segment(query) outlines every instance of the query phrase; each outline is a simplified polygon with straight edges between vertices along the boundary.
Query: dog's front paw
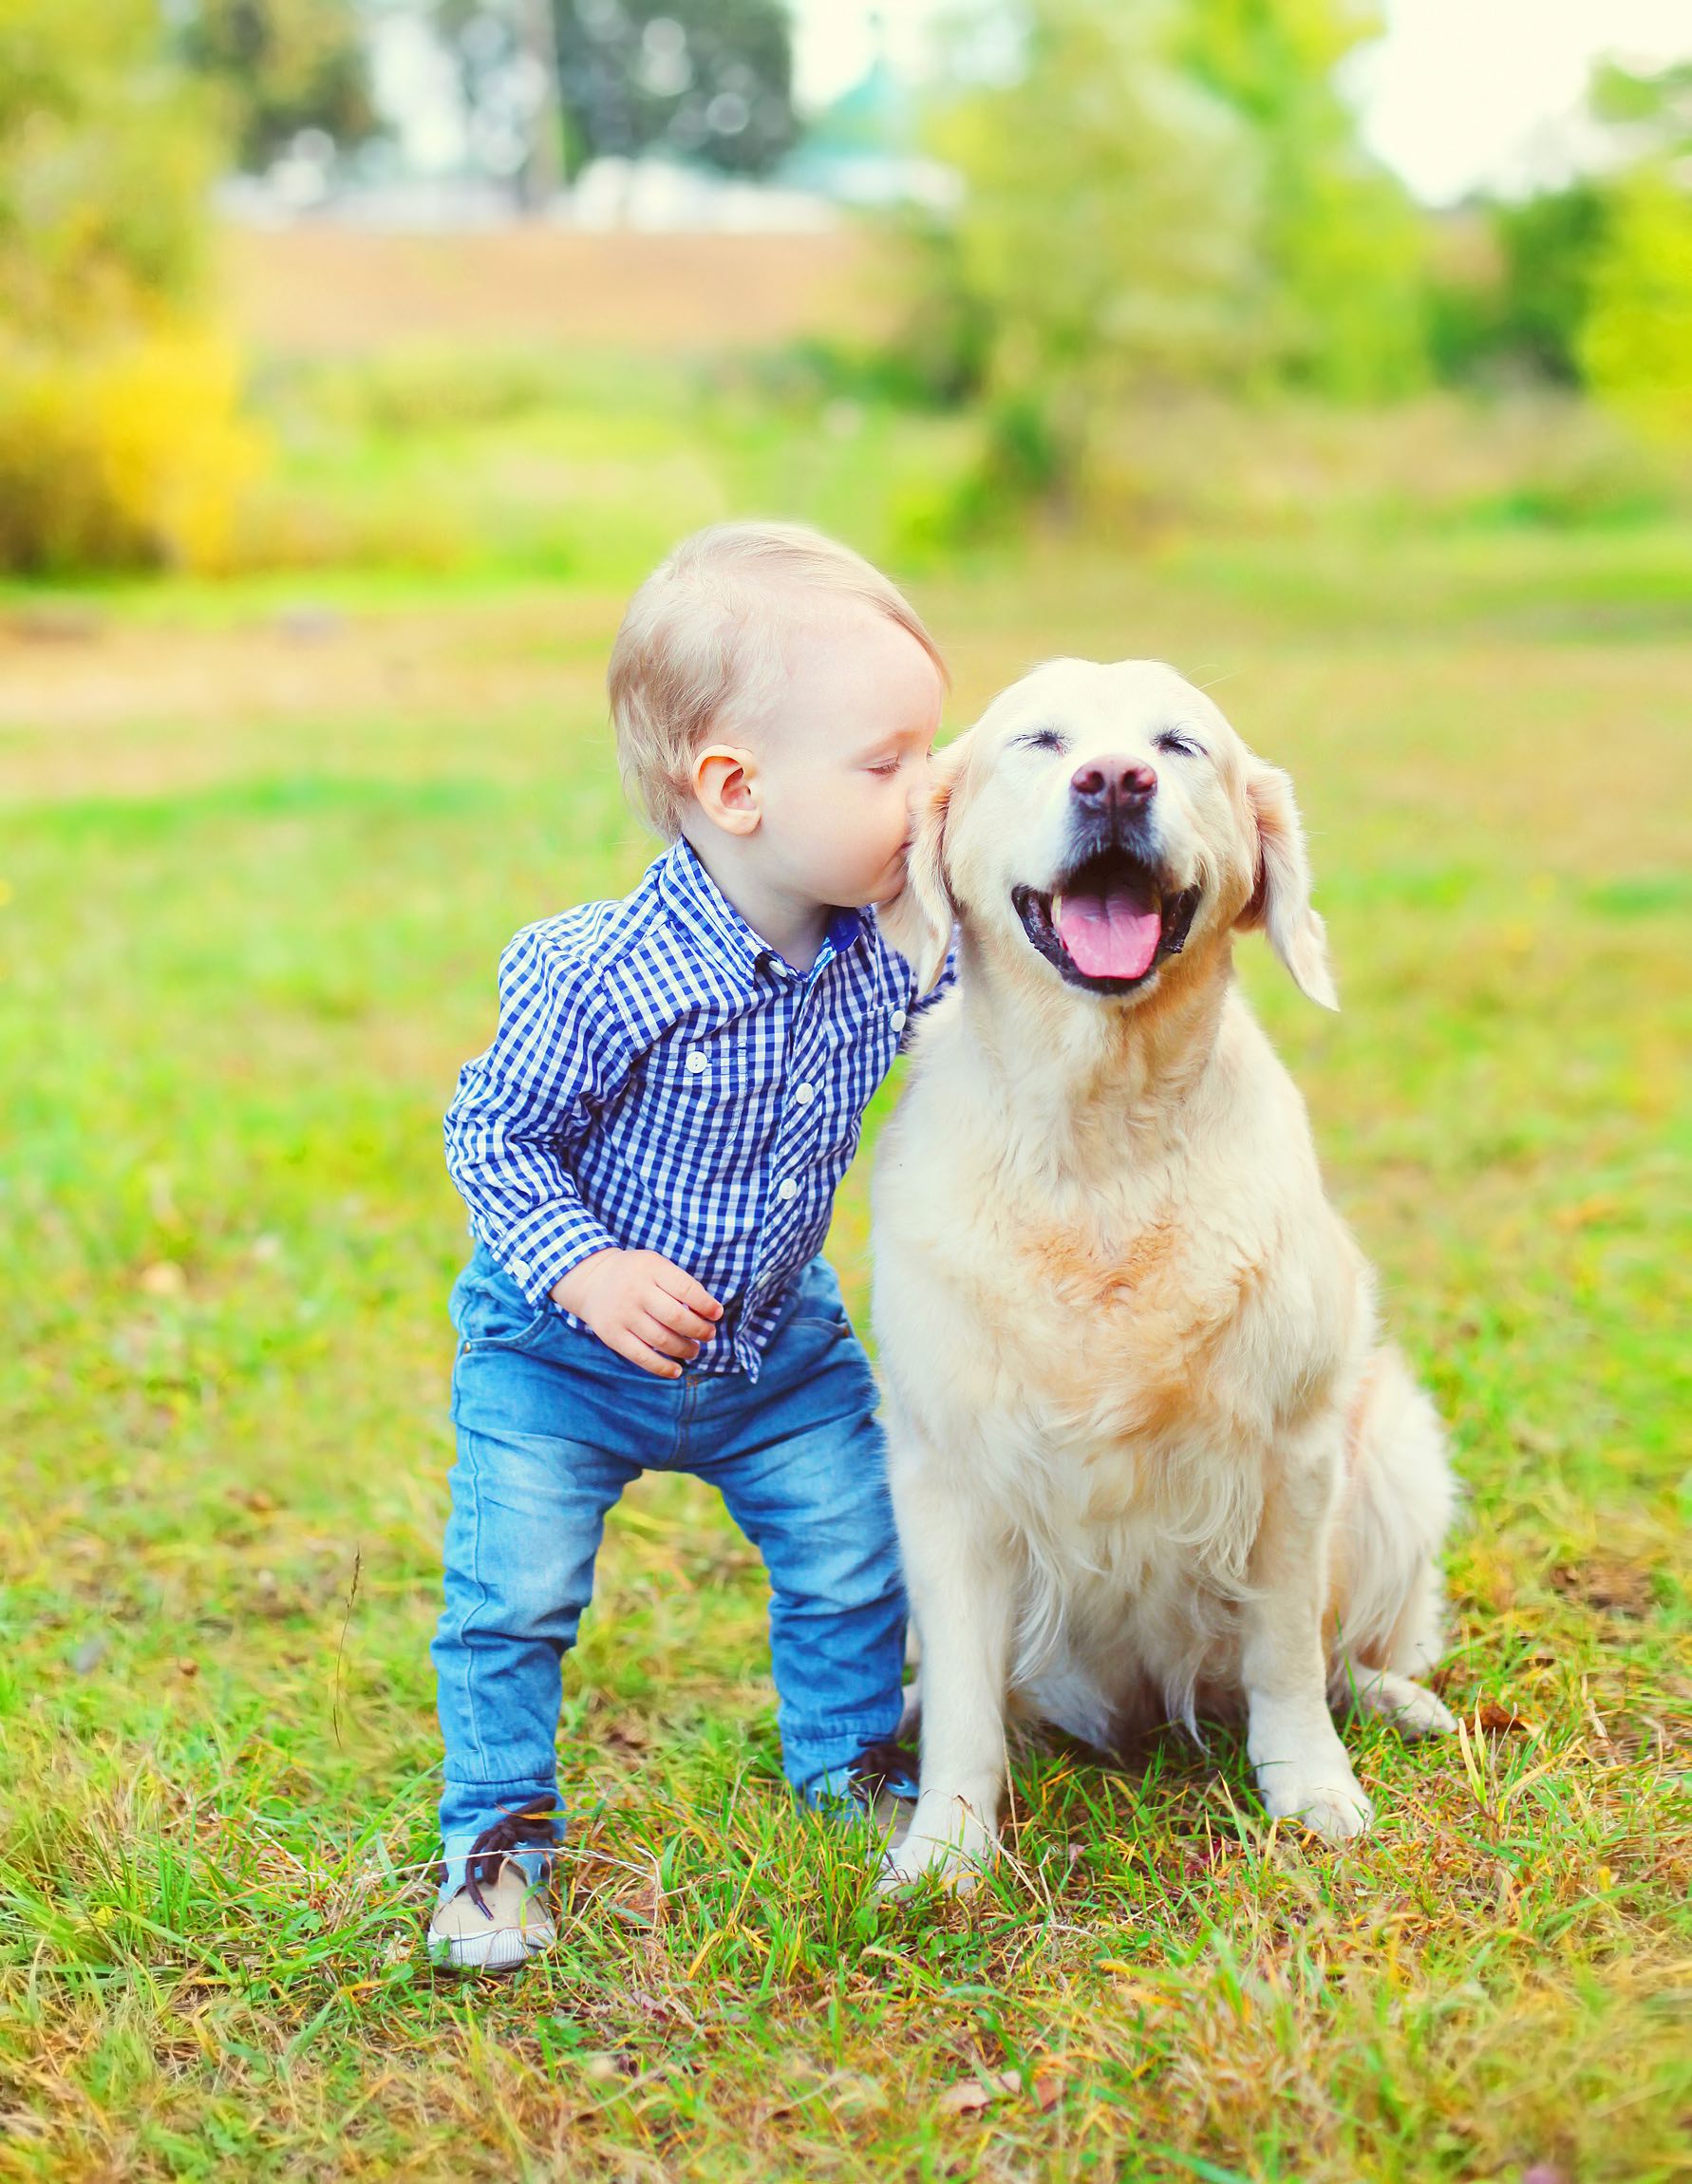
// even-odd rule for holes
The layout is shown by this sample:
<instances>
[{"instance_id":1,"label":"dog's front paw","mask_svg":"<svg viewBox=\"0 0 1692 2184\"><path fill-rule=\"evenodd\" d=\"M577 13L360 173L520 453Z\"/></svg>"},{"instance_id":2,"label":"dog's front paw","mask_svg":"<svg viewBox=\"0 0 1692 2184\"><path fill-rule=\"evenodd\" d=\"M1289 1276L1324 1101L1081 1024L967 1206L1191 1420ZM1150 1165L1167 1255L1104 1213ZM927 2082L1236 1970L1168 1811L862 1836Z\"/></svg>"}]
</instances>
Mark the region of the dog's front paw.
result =
<instances>
[{"instance_id":1,"label":"dog's front paw","mask_svg":"<svg viewBox=\"0 0 1692 2184\"><path fill-rule=\"evenodd\" d=\"M1270 1817L1295 1821L1330 1843L1347 1840L1364 1832L1372 1823L1375 1812L1341 1750L1336 1761L1330 1758L1316 1767L1295 1761L1262 1763L1258 1775L1260 1792Z\"/></svg>"},{"instance_id":2,"label":"dog's front paw","mask_svg":"<svg viewBox=\"0 0 1692 2184\"><path fill-rule=\"evenodd\" d=\"M1358 1684L1354 1700L1359 1708L1388 1723L1401 1738L1410 1741L1454 1732L1457 1724L1451 1712L1434 1693L1407 1677L1382 1671Z\"/></svg>"},{"instance_id":3,"label":"dog's front paw","mask_svg":"<svg viewBox=\"0 0 1692 2184\"><path fill-rule=\"evenodd\" d=\"M950 1892L966 1894L974 1890L996 1854L996 1836L964 1798L926 1791L918 1800L909 1829L900 1842L885 1852L876 1888L883 1895L904 1892L924 1879L934 1879Z\"/></svg>"}]
</instances>

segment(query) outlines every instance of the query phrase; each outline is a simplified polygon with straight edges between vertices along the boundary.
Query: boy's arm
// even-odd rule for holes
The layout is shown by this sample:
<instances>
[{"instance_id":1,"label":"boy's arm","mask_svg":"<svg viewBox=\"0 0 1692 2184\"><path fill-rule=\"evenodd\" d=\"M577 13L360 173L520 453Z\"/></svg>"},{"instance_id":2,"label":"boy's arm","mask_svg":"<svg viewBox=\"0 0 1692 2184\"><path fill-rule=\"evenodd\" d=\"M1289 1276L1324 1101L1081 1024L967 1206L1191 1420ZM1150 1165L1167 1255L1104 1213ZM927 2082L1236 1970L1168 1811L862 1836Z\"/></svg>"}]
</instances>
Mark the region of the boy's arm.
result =
<instances>
[{"instance_id":1,"label":"boy's arm","mask_svg":"<svg viewBox=\"0 0 1692 2184\"><path fill-rule=\"evenodd\" d=\"M474 1231L536 1307L551 1301L575 1313L606 1346L659 1377L675 1377L710 1335L722 1309L695 1279L657 1252L624 1250L584 1204L566 1157L591 1127L597 1109L625 1079L633 1050L587 966L545 947L532 931L517 936L499 961L499 1025L490 1048L463 1068L444 1126L447 1166L470 1211Z\"/></svg>"},{"instance_id":2,"label":"boy's arm","mask_svg":"<svg viewBox=\"0 0 1692 2184\"><path fill-rule=\"evenodd\" d=\"M531 932L517 935L499 959L499 1026L485 1053L464 1065L444 1125L446 1165L469 1210L474 1232L536 1305L545 1304L557 1282L589 1256L617 1243L586 1207L563 1156L586 1135L595 1108L620 1084L629 1064L627 1045L592 988L591 970L551 950Z\"/></svg>"}]
</instances>

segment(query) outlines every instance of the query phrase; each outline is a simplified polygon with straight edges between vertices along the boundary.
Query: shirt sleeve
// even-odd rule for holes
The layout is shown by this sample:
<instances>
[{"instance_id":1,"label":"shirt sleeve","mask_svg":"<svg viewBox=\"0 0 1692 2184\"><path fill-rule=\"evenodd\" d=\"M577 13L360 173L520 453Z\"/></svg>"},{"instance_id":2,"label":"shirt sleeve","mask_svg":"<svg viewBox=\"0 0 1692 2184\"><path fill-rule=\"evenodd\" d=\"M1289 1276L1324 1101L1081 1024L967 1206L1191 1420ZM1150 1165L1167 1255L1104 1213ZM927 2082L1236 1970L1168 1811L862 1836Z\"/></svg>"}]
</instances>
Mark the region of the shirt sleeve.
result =
<instances>
[{"instance_id":1,"label":"shirt sleeve","mask_svg":"<svg viewBox=\"0 0 1692 2184\"><path fill-rule=\"evenodd\" d=\"M444 1125L447 1170L467 1205L473 1232L536 1307L546 1303L555 1283L585 1258L618 1242L585 1206L568 1162L601 1105L628 1073L628 1046L590 967L545 944L532 929L514 939L499 961L499 1022L492 1045L463 1068Z\"/></svg>"}]
</instances>

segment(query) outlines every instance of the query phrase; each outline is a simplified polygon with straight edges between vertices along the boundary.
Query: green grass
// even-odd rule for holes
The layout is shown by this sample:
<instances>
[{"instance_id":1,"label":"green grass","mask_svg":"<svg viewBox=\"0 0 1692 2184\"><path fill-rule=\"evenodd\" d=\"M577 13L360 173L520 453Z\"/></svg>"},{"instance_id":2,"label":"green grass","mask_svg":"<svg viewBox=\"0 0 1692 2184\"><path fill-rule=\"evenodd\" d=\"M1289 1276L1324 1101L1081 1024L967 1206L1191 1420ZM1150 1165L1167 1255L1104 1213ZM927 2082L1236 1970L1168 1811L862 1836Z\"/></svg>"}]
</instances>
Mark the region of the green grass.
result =
<instances>
[{"instance_id":1,"label":"green grass","mask_svg":"<svg viewBox=\"0 0 1692 2184\"><path fill-rule=\"evenodd\" d=\"M1116 1771L1039 1750L1019 1761L1009 1855L975 1903L877 1904L860 1847L794 1815L780 1794L756 1559L689 1481L648 1481L614 1518L567 1695L560 1759L576 1810L557 1958L499 1988L437 1982L419 1955L436 1761L428 1661L448 1450L444 1298L463 1240L438 1139L455 1069L488 1035L495 953L518 923L630 879L645 853L614 793L596 687L616 591L521 583L344 594L352 620L315 655L324 703L260 706L265 593L155 592L59 673L135 680L92 727L17 716L0 743L0 1030L6 1648L0 1662L0 2176L765 2177L1519 2178L1533 2164L1625 2184L1685 2174L1687 1913L1687 1101L1686 536L1665 533L1172 549L1143 564L1059 551L931 577L919 597L960 668L959 718L1029 659L1057 650L1160 652L1210 680L1248 737L1298 778L1346 1006L1336 1021L1306 1008L1253 949L1247 978L1311 1101L1334 1189L1382 1270L1389 1315L1449 1417L1471 1501L1452 1552L1448 1699L1470 1718L1470 1745L1406 1751L1372 1726L1350 1732L1382 1824L1342 1854L1267 1831L1235 1743L1163 1741ZM423 669L383 700L336 696L364 648L415 641ZM859 1304L867 1250L862 1162L842 1200L833 1250ZM161 631L212 679L210 699L153 696Z\"/></svg>"}]
</instances>

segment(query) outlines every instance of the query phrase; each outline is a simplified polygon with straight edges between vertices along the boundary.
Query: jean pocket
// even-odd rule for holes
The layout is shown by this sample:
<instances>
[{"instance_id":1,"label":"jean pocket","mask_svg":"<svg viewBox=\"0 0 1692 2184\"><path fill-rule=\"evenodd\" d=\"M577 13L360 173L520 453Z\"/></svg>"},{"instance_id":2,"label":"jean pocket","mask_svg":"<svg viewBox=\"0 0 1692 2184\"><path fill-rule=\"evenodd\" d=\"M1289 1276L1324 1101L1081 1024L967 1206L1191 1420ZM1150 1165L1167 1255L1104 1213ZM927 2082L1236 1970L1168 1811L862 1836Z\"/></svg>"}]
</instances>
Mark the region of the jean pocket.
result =
<instances>
[{"instance_id":1,"label":"jean pocket","mask_svg":"<svg viewBox=\"0 0 1692 2184\"><path fill-rule=\"evenodd\" d=\"M849 1335L853 1332L846 1311L842 1309L837 1311L824 1314L810 1312L796 1312L788 1325L796 1329Z\"/></svg>"},{"instance_id":2,"label":"jean pocket","mask_svg":"<svg viewBox=\"0 0 1692 2184\"><path fill-rule=\"evenodd\" d=\"M536 1309L518 1289L501 1274L488 1279L467 1272L459 1279L452 1301L452 1318L464 1348L498 1347L524 1350L538 1347L560 1318L549 1301Z\"/></svg>"}]
</instances>

